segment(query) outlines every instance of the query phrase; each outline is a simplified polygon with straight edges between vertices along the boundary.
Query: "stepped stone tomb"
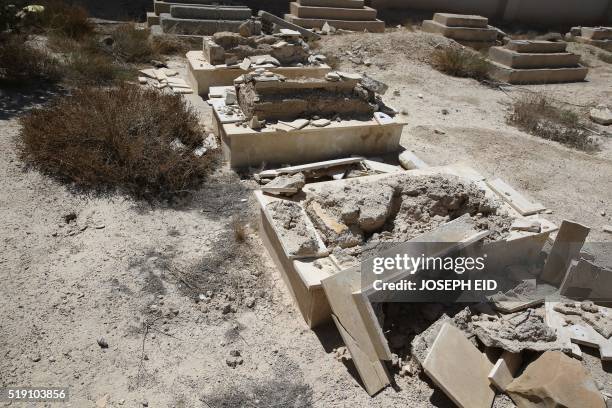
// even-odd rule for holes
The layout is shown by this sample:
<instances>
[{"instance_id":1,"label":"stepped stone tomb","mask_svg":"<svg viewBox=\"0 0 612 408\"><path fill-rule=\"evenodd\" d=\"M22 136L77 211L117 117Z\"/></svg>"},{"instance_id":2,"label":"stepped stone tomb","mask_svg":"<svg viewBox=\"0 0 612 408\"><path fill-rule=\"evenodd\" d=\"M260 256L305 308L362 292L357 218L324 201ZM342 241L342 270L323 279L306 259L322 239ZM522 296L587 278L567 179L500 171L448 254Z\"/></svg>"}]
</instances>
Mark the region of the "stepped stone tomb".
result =
<instances>
[{"instance_id":1,"label":"stepped stone tomb","mask_svg":"<svg viewBox=\"0 0 612 408\"><path fill-rule=\"evenodd\" d=\"M464 45L477 49L481 49L490 47L496 44L498 34L498 30L494 27L488 25L488 18L475 15L467 15L443 13L435 13L433 19L423 21L422 30L426 32L436 33L452 39Z\"/></svg>"},{"instance_id":2,"label":"stepped stone tomb","mask_svg":"<svg viewBox=\"0 0 612 408\"><path fill-rule=\"evenodd\" d=\"M503 47L493 47L488 51L492 66L491 76L498 80L513 84L553 83L564 82L574 82L583 81L589 69L579 64L580 56L566 51L567 43L563 42L520 40L512 40Z\"/></svg>"},{"instance_id":3,"label":"stepped stone tomb","mask_svg":"<svg viewBox=\"0 0 612 408\"><path fill-rule=\"evenodd\" d=\"M285 20L305 28L314 29L332 28L355 31L384 32L385 28L385 23L377 18L377 10L370 7L366 6L364 0L299 0L294 2L290 3L290 13L285 15Z\"/></svg>"},{"instance_id":4,"label":"stepped stone tomb","mask_svg":"<svg viewBox=\"0 0 612 408\"><path fill-rule=\"evenodd\" d=\"M259 34L261 30L261 23L252 19L252 11L249 7L229 1L219 5L219 1L205 0L173 0L169 2L154 0L154 13L147 13L147 22L150 27L159 25L163 33L180 35L199 36L211 35L220 31L238 32L247 25L252 34Z\"/></svg>"}]
</instances>

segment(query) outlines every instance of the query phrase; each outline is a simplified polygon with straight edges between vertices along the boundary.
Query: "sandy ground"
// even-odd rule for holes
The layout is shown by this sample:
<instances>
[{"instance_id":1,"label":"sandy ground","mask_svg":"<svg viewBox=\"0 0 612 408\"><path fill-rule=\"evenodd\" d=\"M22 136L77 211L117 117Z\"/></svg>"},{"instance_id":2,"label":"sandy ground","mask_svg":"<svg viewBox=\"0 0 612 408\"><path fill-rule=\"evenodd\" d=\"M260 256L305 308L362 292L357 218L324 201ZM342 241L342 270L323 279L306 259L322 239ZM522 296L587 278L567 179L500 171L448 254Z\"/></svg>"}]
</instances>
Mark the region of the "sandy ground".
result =
<instances>
[{"instance_id":1,"label":"sandy ground","mask_svg":"<svg viewBox=\"0 0 612 408\"><path fill-rule=\"evenodd\" d=\"M14 150L19 128L17 117L24 109L3 109L0 124L0 232L3 250L0 256L0 354L0 384L15 386L69 386L71 407L107 406L148 407L411 407L453 406L424 379L406 377L371 399L355 379L353 365L336 361L333 350L343 344L331 325L313 332L306 327L256 234L252 183L223 170L189 202L171 206L141 204L119 194L101 197L76 194L66 186L35 171L24 169ZM612 156L609 139L603 140L602 151L588 155L526 134L504 123L509 104L521 89L495 90L468 79L457 79L438 73L422 62L433 40L404 31L388 37L369 35L340 36L323 39L322 51L340 52L359 44L371 53L372 67L345 63L341 68L365 72L390 84L389 103L408 112L402 143L432 165L465 161L487 176L498 176L552 209L551 220L575 219L593 227L590 240L611 240L600 228L612 222ZM527 87L577 105L588 105L612 99L612 66L593 60L587 83ZM594 355L585 352L585 362L602 388L612 393L610 370ZM186 288L186 272L219 273L217 284ZM235 242L232 221L236 216L253 221L246 242ZM243 363L232 369L226 362L232 350L239 350ZM192 96L206 123L211 113L206 105ZM212 301L198 301L197 293L211 290ZM102 336L110 346L103 350L96 341ZM75 212L76 219L67 223L64 216ZM413 48L424 42L430 45L421 49ZM501 400L496 406L513 406Z\"/></svg>"}]
</instances>

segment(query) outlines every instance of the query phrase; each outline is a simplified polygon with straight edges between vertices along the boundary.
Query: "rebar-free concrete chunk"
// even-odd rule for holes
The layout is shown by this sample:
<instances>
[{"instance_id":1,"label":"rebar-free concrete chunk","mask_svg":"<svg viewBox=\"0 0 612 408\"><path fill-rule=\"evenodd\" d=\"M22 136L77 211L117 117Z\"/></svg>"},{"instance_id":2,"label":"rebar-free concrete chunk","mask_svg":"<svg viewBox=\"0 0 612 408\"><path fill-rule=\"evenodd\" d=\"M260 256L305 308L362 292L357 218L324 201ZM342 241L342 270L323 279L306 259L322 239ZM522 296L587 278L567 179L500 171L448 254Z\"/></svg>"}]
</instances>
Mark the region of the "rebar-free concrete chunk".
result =
<instances>
[{"instance_id":1,"label":"rebar-free concrete chunk","mask_svg":"<svg viewBox=\"0 0 612 408\"><path fill-rule=\"evenodd\" d=\"M506 391L519 408L569 407L592 408L604 408L606 405L602 396L594 382L580 362L560 352L550 351L545 353L534 362L529 365L522 375L509 384Z\"/></svg>"},{"instance_id":2,"label":"rebar-free concrete chunk","mask_svg":"<svg viewBox=\"0 0 612 408\"><path fill-rule=\"evenodd\" d=\"M584 244L586 238L590 232L590 228L574 222L564 220L557 235L551 251L547 259L540 277L543 281L559 286L563 281L571 261L579 256L580 251Z\"/></svg>"},{"instance_id":3,"label":"rebar-free concrete chunk","mask_svg":"<svg viewBox=\"0 0 612 408\"><path fill-rule=\"evenodd\" d=\"M476 15L453 14L449 13L435 13L433 19L435 21L446 26L451 27L460 27L483 28L487 28L488 24L488 18Z\"/></svg>"},{"instance_id":4,"label":"rebar-free concrete chunk","mask_svg":"<svg viewBox=\"0 0 612 408\"><path fill-rule=\"evenodd\" d=\"M491 386L488 377L493 365L466 337L458 328L446 323L440 331L423 365L424 371L432 380L459 408L490 408L496 393Z\"/></svg>"},{"instance_id":5,"label":"rebar-free concrete chunk","mask_svg":"<svg viewBox=\"0 0 612 408\"><path fill-rule=\"evenodd\" d=\"M491 371L488 376L489 380L501 391L505 391L508 385L514 380L514 376L518 371L523 361L521 353L512 353L505 350Z\"/></svg>"}]
</instances>

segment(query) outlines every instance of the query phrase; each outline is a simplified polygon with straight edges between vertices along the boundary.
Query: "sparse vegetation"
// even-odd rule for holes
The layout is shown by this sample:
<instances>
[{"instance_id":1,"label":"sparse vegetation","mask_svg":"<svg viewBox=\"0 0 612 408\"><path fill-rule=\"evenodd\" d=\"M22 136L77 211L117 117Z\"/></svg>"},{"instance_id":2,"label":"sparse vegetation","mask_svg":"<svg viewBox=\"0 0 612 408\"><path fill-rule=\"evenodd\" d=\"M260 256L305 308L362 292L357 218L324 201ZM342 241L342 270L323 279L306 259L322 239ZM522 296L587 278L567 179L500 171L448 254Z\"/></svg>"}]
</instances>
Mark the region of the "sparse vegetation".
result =
<instances>
[{"instance_id":1,"label":"sparse vegetation","mask_svg":"<svg viewBox=\"0 0 612 408\"><path fill-rule=\"evenodd\" d=\"M33 46L27 42L25 36L17 35L0 35L0 83L5 85L14 86L24 86L30 84L32 81L43 80L54 82L60 79L62 75L61 67L58 61L46 52Z\"/></svg>"},{"instance_id":2,"label":"sparse vegetation","mask_svg":"<svg viewBox=\"0 0 612 408\"><path fill-rule=\"evenodd\" d=\"M612 64L612 53L606 52L601 52L596 56L602 61L609 64Z\"/></svg>"},{"instance_id":3,"label":"sparse vegetation","mask_svg":"<svg viewBox=\"0 0 612 408\"><path fill-rule=\"evenodd\" d=\"M512 111L508 117L508 122L529 133L537 136L564 144L568 146L583 150L594 150L597 146L590 136L585 124L582 123L578 114L568 109L557 106L544 96L529 94L515 101L512 108Z\"/></svg>"},{"instance_id":4,"label":"sparse vegetation","mask_svg":"<svg viewBox=\"0 0 612 408\"><path fill-rule=\"evenodd\" d=\"M448 47L434 49L432 56L431 61L433 67L440 71L453 76L473 78L478 80L482 80L487 78L489 70L489 64L482 55L474 51L464 48Z\"/></svg>"},{"instance_id":5,"label":"sparse vegetation","mask_svg":"<svg viewBox=\"0 0 612 408\"><path fill-rule=\"evenodd\" d=\"M245 241L247 237L247 233L248 233L246 224L238 217L234 217L232 221L232 227L233 229L235 242L236 242L240 243Z\"/></svg>"},{"instance_id":6,"label":"sparse vegetation","mask_svg":"<svg viewBox=\"0 0 612 408\"><path fill-rule=\"evenodd\" d=\"M83 188L94 189L120 188L139 197L167 196L193 188L210 172L213 153L199 158L192 151L203 142L197 116L180 96L166 94L133 86L124 85L113 89L89 88L77 91L71 96L62 98L52 106L37 110L22 118L20 153L25 162L45 172Z\"/></svg>"},{"instance_id":7,"label":"sparse vegetation","mask_svg":"<svg viewBox=\"0 0 612 408\"><path fill-rule=\"evenodd\" d=\"M152 42L149 40L150 30L138 27L133 24L126 24L116 28L112 34L113 42L112 48L114 53L125 62L148 62L155 54L152 46Z\"/></svg>"},{"instance_id":8,"label":"sparse vegetation","mask_svg":"<svg viewBox=\"0 0 612 408\"><path fill-rule=\"evenodd\" d=\"M38 26L42 28L49 34L76 40L80 40L94 34L94 26L88 19L89 15L83 7L67 3L61 0L50 0L42 3L45 9L41 14L33 17L27 22L30 26Z\"/></svg>"}]
</instances>

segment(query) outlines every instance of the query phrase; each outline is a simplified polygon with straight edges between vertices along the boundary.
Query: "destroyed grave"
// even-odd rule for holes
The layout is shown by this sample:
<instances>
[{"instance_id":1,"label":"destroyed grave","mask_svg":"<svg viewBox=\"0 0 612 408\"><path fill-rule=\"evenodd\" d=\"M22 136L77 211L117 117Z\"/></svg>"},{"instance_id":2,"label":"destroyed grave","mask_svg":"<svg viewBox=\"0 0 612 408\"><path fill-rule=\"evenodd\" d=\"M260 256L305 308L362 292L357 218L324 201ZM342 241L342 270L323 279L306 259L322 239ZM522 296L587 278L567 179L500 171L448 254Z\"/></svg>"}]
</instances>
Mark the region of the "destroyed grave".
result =
<instances>
[{"instance_id":1,"label":"destroyed grave","mask_svg":"<svg viewBox=\"0 0 612 408\"><path fill-rule=\"evenodd\" d=\"M208 100L214 110L214 124L223 142L224 154L231 167L240 168L265 164L299 163L342 157L353 154L384 154L399 151L399 140L404 123L395 118L396 111L384 103L378 92L385 93L385 85L371 78L357 74L338 72L329 72L322 78L288 78L263 68L258 68L253 72L240 76L234 82L234 87L221 88Z\"/></svg>"},{"instance_id":2,"label":"destroyed grave","mask_svg":"<svg viewBox=\"0 0 612 408\"><path fill-rule=\"evenodd\" d=\"M521 407L531 407L525 401L552 400L578 407L576 398L587 399L590 406L603 406L603 399L582 367L576 367L576 373L585 377L585 383L571 394L564 393L564 387L571 386L568 378L558 378L544 389L521 388L530 381L547 382L545 378L533 381L519 376L520 370L537 353L547 352L541 358L553 358L561 364L573 365L571 356L580 359L581 351L577 343L600 348L602 360L608 360L606 340L611 332L607 309L587 303L571 307L588 309L580 327L566 329L553 322L546 297L558 298L558 278L550 272L567 269L568 260L584 243L583 227L564 223L547 260L541 261L541 251L550 234L556 227L537 215L544 207L525 198L499 179L488 181L466 166L428 167L405 171L388 167L373 176L363 160L365 173L356 173L355 162L332 161L288 168L285 172L263 171L257 180L269 179L256 194L261 208L261 236L309 327L316 327L331 318L335 322L367 391L373 395L391 383L393 376L425 374L459 407L490 407L497 392L505 392ZM489 303L471 304L373 302L372 289L361 278L360 263L369 257L402 247L401 242L439 242L436 251L447 253L479 243L489 254L488 274L501 273L513 289L491 297ZM537 293L530 293L529 283L537 280L543 281ZM571 244L572 252L562 252L561 245ZM522 266L527 258L536 262L529 268ZM320 182L327 174L336 180ZM527 367L535 371L539 359ZM340 360L348 357L339 352Z\"/></svg>"},{"instance_id":3,"label":"destroyed grave","mask_svg":"<svg viewBox=\"0 0 612 408\"><path fill-rule=\"evenodd\" d=\"M207 95L210 91L211 86L228 86L233 85L235 79L241 75L262 68L289 78L309 77L316 78L323 78L331 69L325 62L325 56L312 52L300 33L289 29L281 29L278 33L267 35L255 35L249 32L236 33L226 32L217 32L212 37L203 39L203 51L191 51L187 53L190 80L199 95Z\"/></svg>"}]
</instances>

